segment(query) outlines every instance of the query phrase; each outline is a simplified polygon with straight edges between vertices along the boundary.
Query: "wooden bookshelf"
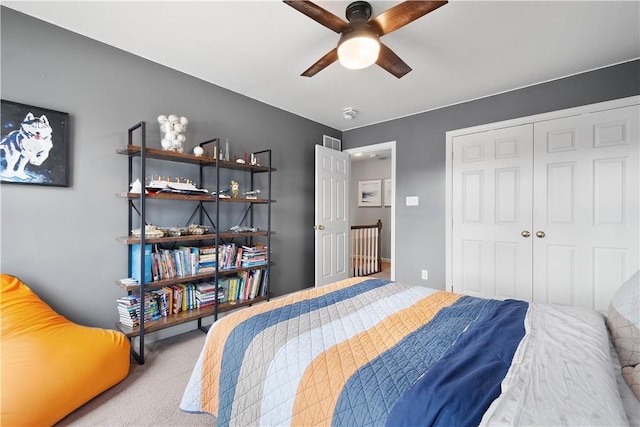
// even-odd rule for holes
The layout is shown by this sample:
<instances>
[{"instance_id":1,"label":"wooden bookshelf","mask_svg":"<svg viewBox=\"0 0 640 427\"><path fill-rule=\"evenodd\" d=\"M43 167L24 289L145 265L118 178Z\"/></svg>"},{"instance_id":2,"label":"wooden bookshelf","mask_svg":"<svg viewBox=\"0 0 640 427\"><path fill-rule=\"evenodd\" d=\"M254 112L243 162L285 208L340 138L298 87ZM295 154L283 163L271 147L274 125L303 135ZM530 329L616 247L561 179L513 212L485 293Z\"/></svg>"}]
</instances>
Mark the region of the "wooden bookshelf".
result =
<instances>
[{"instance_id":1,"label":"wooden bookshelf","mask_svg":"<svg viewBox=\"0 0 640 427\"><path fill-rule=\"evenodd\" d=\"M137 193L125 192L116 194L116 198L127 199L128 221L127 235L115 239L128 246L129 275L135 270L137 277L144 274L149 266L145 263L143 272L141 259L145 259L146 245L154 245L155 250L167 254L181 246L216 247L216 254L224 244L232 243L250 246L264 245L268 247L265 265L224 269L221 262L214 270L186 276L168 278L147 283L124 284L118 279L115 283L130 295L151 291L179 284L196 284L213 281L217 291L222 279L232 276L249 276L243 272L260 269L263 282L255 282L265 287L258 292L270 295L271 241L271 203L276 203L271 197L271 172L276 171L272 166L272 151L267 149L253 153L266 166L247 164L243 162L219 160L209 155L219 151L220 139L216 138L202 143L205 157L146 147L146 122L140 122L128 129L128 145L116 150L116 154L128 157L128 182L140 181L144 185L148 176L148 168L164 170L163 162L175 162L197 166L200 184L203 191L191 193L165 190ZM150 210L157 210L162 201L195 202L195 209L186 222L210 226L207 234L140 238L130 234L132 229L149 225ZM144 363L144 344L145 334L196 320L201 330L201 318L212 316L215 323L218 313L245 307L270 298L259 296L252 299L221 303L216 300L215 305L184 311L144 323L144 328L137 327L133 328L119 322L115 326L129 337L138 337L137 349L132 347L132 354L139 363ZM221 169L229 169L246 173L233 172L239 176L243 175L253 188L257 182L265 198L223 197L220 179ZM219 224L228 218L223 216L245 210L238 225L253 227L254 205L260 205L262 229L251 232L218 231ZM147 307L139 304L139 317L144 318ZM175 272L182 272L182 264L176 263ZM133 140L139 140L141 145L134 145ZM204 148L210 144L214 144L213 149ZM188 214L192 207L182 209ZM254 182L257 173L262 177ZM206 168L216 173L205 173ZM204 184L205 178L209 180L208 186ZM149 200L159 201L148 205ZM233 210L227 203L235 204ZM218 203L212 207L209 203ZM157 161L148 162L150 158ZM185 263L185 258L179 257Z\"/></svg>"}]
</instances>

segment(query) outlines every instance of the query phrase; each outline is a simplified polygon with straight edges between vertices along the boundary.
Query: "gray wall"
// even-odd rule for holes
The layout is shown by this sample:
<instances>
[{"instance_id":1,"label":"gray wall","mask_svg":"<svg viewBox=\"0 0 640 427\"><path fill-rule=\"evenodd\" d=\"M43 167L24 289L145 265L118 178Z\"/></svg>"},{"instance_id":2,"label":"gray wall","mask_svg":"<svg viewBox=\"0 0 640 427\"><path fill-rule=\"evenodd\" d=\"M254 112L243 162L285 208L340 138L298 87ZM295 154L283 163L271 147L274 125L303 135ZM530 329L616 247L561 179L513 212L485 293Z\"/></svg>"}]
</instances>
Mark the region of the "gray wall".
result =
<instances>
[{"instance_id":1,"label":"gray wall","mask_svg":"<svg viewBox=\"0 0 640 427\"><path fill-rule=\"evenodd\" d=\"M350 219L351 225L369 225L376 224L379 218L382 222L383 226L381 234L381 248L380 252L383 259L390 259L391 255L390 247L391 231L390 220L391 222L391 207L358 207L358 198L355 196L350 200ZM383 180L391 177L391 162L389 158L385 159L375 159L355 160L352 156L351 165L351 173L350 194L354 195L358 194L358 181L363 180L380 179L382 191L384 192L384 185ZM384 202L384 193L383 194L383 204Z\"/></svg>"},{"instance_id":2,"label":"gray wall","mask_svg":"<svg viewBox=\"0 0 640 427\"><path fill-rule=\"evenodd\" d=\"M125 293L114 283L127 275L127 249L115 238L127 234L127 201L114 196L128 189L127 157L114 154L117 148L126 144L127 129L139 121L147 121L149 145L159 148L160 134L156 120L157 115L175 113L190 119L186 146L189 150L198 143L216 137L229 138L232 154L269 148L273 150L273 199L273 258L277 265L272 271L272 290L279 295L313 285L314 254L313 250L314 144L321 143L323 134L341 138L339 131L272 107L3 7L1 13L1 83L2 99L68 112L71 125L71 187L65 188L1 184L1 271L21 278L46 301L70 319L91 326L113 327L117 319L115 299ZM158 225L184 225L194 206L178 208L179 202L160 205L152 221ZM189 165L156 165L155 173L197 178L197 170Z\"/></svg>"},{"instance_id":3,"label":"gray wall","mask_svg":"<svg viewBox=\"0 0 640 427\"><path fill-rule=\"evenodd\" d=\"M212 137L229 138L233 153L271 148L274 153L273 199L274 259L277 263L272 274L274 292L282 294L313 285L313 190L314 146L324 134L343 139L344 149L397 140L396 231L396 279L437 288L444 288L445 131L638 94L640 90L640 62L636 61L614 67L347 132L338 131L234 93L2 7L1 16L1 98L70 113L72 185L68 188L9 185L0 185L0 271L21 277L45 300L69 319L92 326L112 327L117 318L114 300L123 293L114 283L126 275L126 247L115 240L127 232L126 201L114 197L128 187L126 157L115 154L116 148L126 144L126 129L138 121L149 122L149 141L160 141L155 119L160 114L176 113L190 118L187 148ZM160 225L172 225L183 212L165 205L154 220ZM402 203L407 195L419 195L420 207L407 207ZM420 281L420 270L429 268L430 281ZM168 173L187 175L190 171L177 166Z\"/></svg>"},{"instance_id":4,"label":"gray wall","mask_svg":"<svg viewBox=\"0 0 640 427\"><path fill-rule=\"evenodd\" d=\"M447 131L593 103L640 94L640 61L634 61L486 98L391 121L348 131L343 133L343 149L349 149L389 141L396 141L396 269L396 280L414 284L423 284L434 288L445 289L445 135ZM420 206L408 207L404 204L406 196L419 196ZM429 279L426 283L420 279L420 269L429 269Z\"/></svg>"}]
</instances>

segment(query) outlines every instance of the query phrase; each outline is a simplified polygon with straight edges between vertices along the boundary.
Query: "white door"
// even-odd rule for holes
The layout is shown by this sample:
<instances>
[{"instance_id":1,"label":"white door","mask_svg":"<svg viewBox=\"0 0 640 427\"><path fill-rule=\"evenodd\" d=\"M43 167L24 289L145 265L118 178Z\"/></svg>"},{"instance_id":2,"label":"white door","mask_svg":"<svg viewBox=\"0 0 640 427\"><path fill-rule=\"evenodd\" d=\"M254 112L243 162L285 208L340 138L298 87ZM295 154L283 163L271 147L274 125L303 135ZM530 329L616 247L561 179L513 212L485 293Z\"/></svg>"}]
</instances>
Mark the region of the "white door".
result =
<instances>
[{"instance_id":1,"label":"white door","mask_svg":"<svg viewBox=\"0 0 640 427\"><path fill-rule=\"evenodd\" d=\"M532 125L523 125L455 137L453 141L453 252L453 291L479 297L504 299L509 298L531 300L532 295L531 258L532 188L533 148Z\"/></svg>"},{"instance_id":2,"label":"white door","mask_svg":"<svg viewBox=\"0 0 640 427\"><path fill-rule=\"evenodd\" d=\"M511 297L537 302L573 305L605 311L614 292L640 267L640 211L639 135L640 107L635 106L592 110L577 115L531 120L526 124L453 136L452 141L451 214L453 219L451 235L452 291L477 296L503 299Z\"/></svg>"},{"instance_id":3,"label":"white door","mask_svg":"<svg viewBox=\"0 0 640 427\"><path fill-rule=\"evenodd\" d=\"M315 145L315 287L322 286L349 277L349 264L348 260L349 248L349 187L350 165L349 154L318 145Z\"/></svg>"},{"instance_id":4,"label":"white door","mask_svg":"<svg viewBox=\"0 0 640 427\"><path fill-rule=\"evenodd\" d=\"M575 305L600 310L607 310L611 298L620 285L638 269L639 249L639 207L638 122L640 115L638 105L541 122L535 125L534 241L534 302Z\"/></svg>"}]
</instances>

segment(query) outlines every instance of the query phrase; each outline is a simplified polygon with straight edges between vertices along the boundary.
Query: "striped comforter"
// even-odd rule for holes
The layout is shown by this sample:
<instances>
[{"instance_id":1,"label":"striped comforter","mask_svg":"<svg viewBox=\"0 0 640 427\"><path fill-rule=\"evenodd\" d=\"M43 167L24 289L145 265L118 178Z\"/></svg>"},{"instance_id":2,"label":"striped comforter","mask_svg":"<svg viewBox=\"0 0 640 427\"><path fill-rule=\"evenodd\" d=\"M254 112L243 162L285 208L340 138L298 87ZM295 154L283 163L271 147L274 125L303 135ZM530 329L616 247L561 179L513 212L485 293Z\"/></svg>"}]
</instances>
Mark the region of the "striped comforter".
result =
<instances>
[{"instance_id":1,"label":"striped comforter","mask_svg":"<svg viewBox=\"0 0 640 427\"><path fill-rule=\"evenodd\" d=\"M522 354L521 343L527 342L530 304L520 301L502 301L482 299L379 279L353 278L335 284L306 290L234 313L221 319L212 326L183 396L180 408L187 412L214 414L218 426L237 425L436 425L477 425L481 422L515 424L518 414L495 409L505 394L514 402L525 398L521 380L510 395L504 389L513 360L540 355ZM526 376L529 368L518 363L520 374ZM545 402L539 402L543 410L552 415ZM490 407L493 418L482 420ZM566 404L559 413L566 418ZM584 350L584 339L577 344Z\"/></svg>"}]
</instances>

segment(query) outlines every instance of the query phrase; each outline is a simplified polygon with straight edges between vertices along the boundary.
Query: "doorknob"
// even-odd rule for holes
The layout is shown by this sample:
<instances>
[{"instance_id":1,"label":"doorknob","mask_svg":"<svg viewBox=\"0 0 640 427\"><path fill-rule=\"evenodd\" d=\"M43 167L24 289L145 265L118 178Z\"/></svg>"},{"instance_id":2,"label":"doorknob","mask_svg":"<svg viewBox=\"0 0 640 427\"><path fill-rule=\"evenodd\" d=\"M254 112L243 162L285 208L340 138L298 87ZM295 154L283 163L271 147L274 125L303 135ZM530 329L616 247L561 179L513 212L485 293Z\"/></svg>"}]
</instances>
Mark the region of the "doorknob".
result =
<instances>
[{"instance_id":1,"label":"doorknob","mask_svg":"<svg viewBox=\"0 0 640 427\"><path fill-rule=\"evenodd\" d=\"M543 238L545 237L545 233L542 231L538 231L537 230L536 235L539 238Z\"/></svg>"},{"instance_id":2,"label":"doorknob","mask_svg":"<svg viewBox=\"0 0 640 427\"><path fill-rule=\"evenodd\" d=\"M525 230L521 232L522 237L525 237L526 238L530 236L530 232L526 230Z\"/></svg>"},{"instance_id":3,"label":"doorknob","mask_svg":"<svg viewBox=\"0 0 640 427\"><path fill-rule=\"evenodd\" d=\"M316 225L318 226L314 226L314 230L324 230L324 226L322 225Z\"/></svg>"}]
</instances>

